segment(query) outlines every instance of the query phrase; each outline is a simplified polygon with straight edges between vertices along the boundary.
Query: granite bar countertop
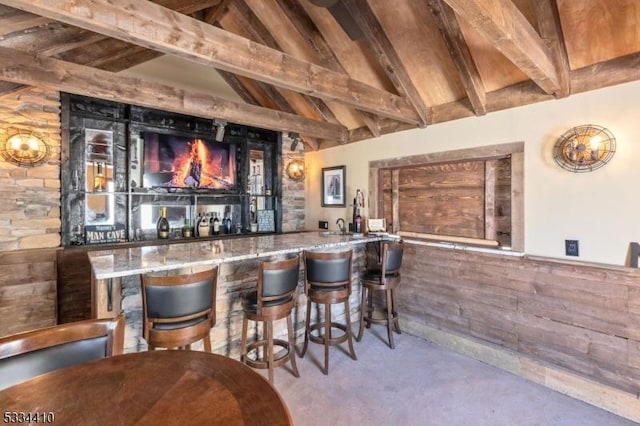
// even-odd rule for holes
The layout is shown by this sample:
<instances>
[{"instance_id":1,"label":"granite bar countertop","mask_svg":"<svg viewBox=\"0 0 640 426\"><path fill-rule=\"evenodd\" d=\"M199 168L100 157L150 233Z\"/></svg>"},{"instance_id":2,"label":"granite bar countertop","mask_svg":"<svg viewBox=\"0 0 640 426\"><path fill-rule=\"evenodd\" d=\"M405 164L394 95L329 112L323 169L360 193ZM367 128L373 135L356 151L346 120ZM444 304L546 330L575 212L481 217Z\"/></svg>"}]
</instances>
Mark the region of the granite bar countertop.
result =
<instances>
[{"instance_id":1,"label":"granite bar countertop","mask_svg":"<svg viewBox=\"0 0 640 426\"><path fill-rule=\"evenodd\" d=\"M214 265L230 262L295 253L305 250L315 250L347 248L352 245L378 241L385 238L378 235L361 236L343 235L315 231L298 233L259 235L249 237L187 242L168 244L94 251L87 253L96 279L105 279L128 276L144 273L172 270L185 267Z\"/></svg>"}]
</instances>

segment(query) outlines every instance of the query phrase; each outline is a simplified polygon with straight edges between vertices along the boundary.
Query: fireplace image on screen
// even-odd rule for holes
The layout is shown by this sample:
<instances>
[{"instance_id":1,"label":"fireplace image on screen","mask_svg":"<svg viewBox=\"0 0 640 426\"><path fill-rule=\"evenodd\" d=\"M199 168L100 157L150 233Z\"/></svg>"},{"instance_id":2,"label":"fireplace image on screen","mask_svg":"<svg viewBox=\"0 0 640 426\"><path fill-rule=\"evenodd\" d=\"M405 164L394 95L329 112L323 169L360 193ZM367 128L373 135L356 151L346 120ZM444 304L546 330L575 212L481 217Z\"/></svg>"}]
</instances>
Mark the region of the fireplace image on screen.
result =
<instances>
[{"instance_id":1,"label":"fireplace image on screen","mask_svg":"<svg viewBox=\"0 0 640 426\"><path fill-rule=\"evenodd\" d=\"M148 132L142 134L144 141L144 165L143 186L147 188L158 187L177 188L233 189L236 184L236 150L235 145L206 139Z\"/></svg>"}]
</instances>

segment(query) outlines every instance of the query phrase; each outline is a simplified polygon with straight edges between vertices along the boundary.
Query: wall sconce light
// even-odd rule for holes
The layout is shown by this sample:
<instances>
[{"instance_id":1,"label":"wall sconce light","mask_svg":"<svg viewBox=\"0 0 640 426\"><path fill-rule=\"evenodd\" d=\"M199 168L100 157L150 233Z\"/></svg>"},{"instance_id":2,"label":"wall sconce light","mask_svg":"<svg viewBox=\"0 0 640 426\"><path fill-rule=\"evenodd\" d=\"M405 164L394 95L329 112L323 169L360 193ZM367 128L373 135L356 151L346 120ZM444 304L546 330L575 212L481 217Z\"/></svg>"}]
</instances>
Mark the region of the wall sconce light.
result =
<instances>
[{"instance_id":1,"label":"wall sconce light","mask_svg":"<svg viewBox=\"0 0 640 426\"><path fill-rule=\"evenodd\" d=\"M299 181L304 179L305 175L304 170L304 163L299 160L292 160L287 166L286 171L289 178L295 181Z\"/></svg>"},{"instance_id":2,"label":"wall sconce light","mask_svg":"<svg viewBox=\"0 0 640 426\"><path fill-rule=\"evenodd\" d=\"M553 156L555 160L562 168L577 173L593 171L603 166L610 161L616 150L616 140L612 133L607 129L601 126L590 124L575 127L562 134L555 144L553 150Z\"/></svg>"},{"instance_id":3,"label":"wall sconce light","mask_svg":"<svg viewBox=\"0 0 640 426\"><path fill-rule=\"evenodd\" d=\"M32 167L40 164L48 160L51 151L49 146L41 137L30 130L18 129L8 130L7 137L0 145L0 154L4 160L18 166Z\"/></svg>"}]
</instances>

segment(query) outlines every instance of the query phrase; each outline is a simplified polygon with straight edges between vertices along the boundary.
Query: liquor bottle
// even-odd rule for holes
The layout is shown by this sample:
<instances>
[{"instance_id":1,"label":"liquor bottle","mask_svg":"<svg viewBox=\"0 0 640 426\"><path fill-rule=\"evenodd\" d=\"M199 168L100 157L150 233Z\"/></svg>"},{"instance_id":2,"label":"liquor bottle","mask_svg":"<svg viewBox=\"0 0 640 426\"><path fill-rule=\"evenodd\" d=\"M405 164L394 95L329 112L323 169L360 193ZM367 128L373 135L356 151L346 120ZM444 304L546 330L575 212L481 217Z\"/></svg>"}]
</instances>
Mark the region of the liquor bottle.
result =
<instances>
[{"instance_id":1,"label":"liquor bottle","mask_svg":"<svg viewBox=\"0 0 640 426\"><path fill-rule=\"evenodd\" d=\"M228 214L225 214L225 218L223 220L224 233L226 234L230 234L231 232L231 226L232 222L231 220L230 213L226 213Z\"/></svg>"},{"instance_id":2,"label":"liquor bottle","mask_svg":"<svg viewBox=\"0 0 640 426\"><path fill-rule=\"evenodd\" d=\"M214 217L212 223L212 229L213 235L219 235L220 227L220 221L219 221L217 213L214 213Z\"/></svg>"},{"instance_id":3,"label":"liquor bottle","mask_svg":"<svg viewBox=\"0 0 640 426\"><path fill-rule=\"evenodd\" d=\"M157 237L160 239L168 239L170 234L170 228L169 223L166 217L166 207L160 207L160 216L157 222Z\"/></svg>"},{"instance_id":4,"label":"liquor bottle","mask_svg":"<svg viewBox=\"0 0 640 426\"><path fill-rule=\"evenodd\" d=\"M356 216L355 223L355 233L362 233L362 218L359 211L358 211Z\"/></svg>"},{"instance_id":5,"label":"liquor bottle","mask_svg":"<svg viewBox=\"0 0 640 426\"><path fill-rule=\"evenodd\" d=\"M201 213L198 212L197 216L195 220L194 229L194 236L197 237L199 236L199 228L201 217Z\"/></svg>"},{"instance_id":6,"label":"liquor bottle","mask_svg":"<svg viewBox=\"0 0 640 426\"><path fill-rule=\"evenodd\" d=\"M209 220L206 214L202 214L198 226L198 233L199 237L205 237L209 235Z\"/></svg>"}]
</instances>

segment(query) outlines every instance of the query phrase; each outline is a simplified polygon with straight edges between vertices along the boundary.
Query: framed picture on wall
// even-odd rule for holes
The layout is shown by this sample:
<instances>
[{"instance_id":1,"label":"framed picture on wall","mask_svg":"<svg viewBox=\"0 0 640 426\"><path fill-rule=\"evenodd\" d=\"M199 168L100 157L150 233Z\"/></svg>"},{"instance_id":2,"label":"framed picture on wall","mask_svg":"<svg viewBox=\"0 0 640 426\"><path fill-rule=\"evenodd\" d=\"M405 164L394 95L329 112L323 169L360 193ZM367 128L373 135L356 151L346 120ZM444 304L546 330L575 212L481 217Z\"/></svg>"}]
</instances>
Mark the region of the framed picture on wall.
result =
<instances>
[{"instance_id":1,"label":"framed picture on wall","mask_svg":"<svg viewBox=\"0 0 640 426\"><path fill-rule=\"evenodd\" d=\"M345 194L346 188L346 166L336 166L334 167L322 168L322 199L321 201L322 207L346 207L346 198Z\"/></svg>"}]
</instances>

